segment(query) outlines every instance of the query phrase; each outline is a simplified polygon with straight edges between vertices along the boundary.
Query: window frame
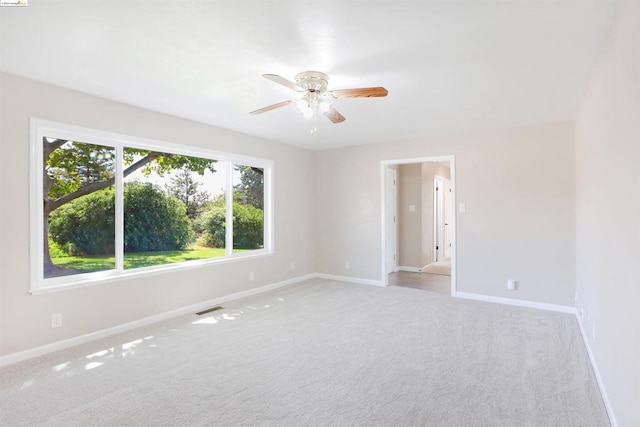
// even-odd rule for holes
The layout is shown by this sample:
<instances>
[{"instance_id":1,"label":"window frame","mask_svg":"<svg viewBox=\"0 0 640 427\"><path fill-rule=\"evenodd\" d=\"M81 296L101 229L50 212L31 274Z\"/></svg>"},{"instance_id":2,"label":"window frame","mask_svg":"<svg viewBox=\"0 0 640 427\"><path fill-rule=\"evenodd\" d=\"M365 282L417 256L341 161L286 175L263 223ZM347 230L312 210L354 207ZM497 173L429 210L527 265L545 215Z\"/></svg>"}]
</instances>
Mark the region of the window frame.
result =
<instances>
[{"instance_id":1,"label":"window frame","mask_svg":"<svg viewBox=\"0 0 640 427\"><path fill-rule=\"evenodd\" d=\"M189 269L271 255L274 253L273 232L273 160L264 159L203 148L132 136L77 126L35 118L30 119L30 267L30 293L34 294L99 284L110 281L156 274L171 270ZM131 269L124 269L123 264L124 247L123 166L123 148L133 148L171 153L228 162L226 185L226 239L225 256ZM113 147L116 153L115 186L116 191L115 212L115 254L116 269L48 278L44 278L44 242L43 223L44 219L43 204L43 178L44 163L42 143L44 137L51 137ZM233 184L230 173L235 164L257 167L263 169L264 177L264 202L263 217L264 248L233 253L233 225L232 216Z\"/></svg>"}]
</instances>

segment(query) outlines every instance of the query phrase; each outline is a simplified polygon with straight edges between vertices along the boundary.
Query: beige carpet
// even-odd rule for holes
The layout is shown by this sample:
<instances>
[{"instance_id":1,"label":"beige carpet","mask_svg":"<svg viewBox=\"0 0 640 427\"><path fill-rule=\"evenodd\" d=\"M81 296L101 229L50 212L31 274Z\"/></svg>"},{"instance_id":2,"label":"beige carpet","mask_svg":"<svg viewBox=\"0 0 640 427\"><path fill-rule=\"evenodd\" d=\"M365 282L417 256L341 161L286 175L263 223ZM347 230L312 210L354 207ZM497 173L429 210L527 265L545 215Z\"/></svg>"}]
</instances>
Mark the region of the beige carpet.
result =
<instances>
[{"instance_id":1,"label":"beige carpet","mask_svg":"<svg viewBox=\"0 0 640 427\"><path fill-rule=\"evenodd\" d=\"M451 276L451 262L450 258L444 258L443 260L434 262L429 264L421 270L425 273L444 275Z\"/></svg>"},{"instance_id":2,"label":"beige carpet","mask_svg":"<svg viewBox=\"0 0 640 427\"><path fill-rule=\"evenodd\" d=\"M0 426L448 426L609 426L608 420L574 316L565 314L464 300L408 288L370 286L315 280L224 305L227 309L202 316L184 316L0 370Z\"/></svg>"}]
</instances>

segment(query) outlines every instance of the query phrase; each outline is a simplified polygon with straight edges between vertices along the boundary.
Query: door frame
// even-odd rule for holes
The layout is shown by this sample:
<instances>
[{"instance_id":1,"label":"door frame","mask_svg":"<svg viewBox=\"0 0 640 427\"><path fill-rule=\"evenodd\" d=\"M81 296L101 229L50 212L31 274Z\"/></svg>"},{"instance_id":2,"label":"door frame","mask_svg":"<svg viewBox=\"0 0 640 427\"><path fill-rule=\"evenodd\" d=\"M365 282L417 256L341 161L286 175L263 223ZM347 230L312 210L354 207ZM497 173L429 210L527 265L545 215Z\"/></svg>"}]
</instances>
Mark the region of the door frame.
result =
<instances>
[{"instance_id":1,"label":"door frame","mask_svg":"<svg viewBox=\"0 0 640 427\"><path fill-rule=\"evenodd\" d=\"M396 165L449 161L450 170L451 202L452 206L456 206L456 187L455 156L451 155L439 156L385 160L380 161L381 186L380 188L381 194L381 252L380 256L381 262L381 283L388 287L388 275L386 258L388 237L386 236L387 218L386 210L387 206L387 176L386 171L389 166ZM457 288L456 284L457 258L457 241L456 237L457 221L456 209L451 209L451 295L454 296Z\"/></svg>"},{"instance_id":2,"label":"door frame","mask_svg":"<svg viewBox=\"0 0 640 427\"><path fill-rule=\"evenodd\" d=\"M385 251L385 255L386 269L389 273L397 271L398 262L397 255L398 251L397 244L397 215L397 170L387 166L385 169L386 179L385 183L387 186L385 189L386 194L392 194L396 197L392 201L389 196L386 198L385 213L391 213L392 218L388 216L387 218L385 232L392 235L387 235L388 245L384 247ZM393 179L395 181L393 185L390 184L389 179Z\"/></svg>"},{"instance_id":3,"label":"door frame","mask_svg":"<svg viewBox=\"0 0 640 427\"><path fill-rule=\"evenodd\" d=\"M444 207L443 215L444 227L444 258L450 258L451 256L452 240L450 231L452 230L448 226L452 223L451 216L455 210L455 207L452 201L451 179L444 178L444 195L443 199Z\"/></svg>"}]
</instances>

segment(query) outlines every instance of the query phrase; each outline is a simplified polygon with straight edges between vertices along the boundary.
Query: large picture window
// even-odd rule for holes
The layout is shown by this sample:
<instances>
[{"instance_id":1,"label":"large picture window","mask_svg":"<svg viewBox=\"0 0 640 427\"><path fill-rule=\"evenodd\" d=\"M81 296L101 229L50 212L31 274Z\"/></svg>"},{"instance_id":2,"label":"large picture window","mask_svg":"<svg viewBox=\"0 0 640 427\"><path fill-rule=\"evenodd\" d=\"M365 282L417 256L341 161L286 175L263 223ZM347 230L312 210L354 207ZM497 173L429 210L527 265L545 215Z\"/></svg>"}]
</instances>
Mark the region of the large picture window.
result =
<instances>
[{"instance_id":1,"label":"large picture window","mask_svg":"<svg viewBox=\"0 0 640 427\"><path fill-rule=\"evenodd\" d=\"M33 119L32 124L32 263L34 274L32 290L90 283L108 278L172 267L186 267L230 259L239 259L271 252L270 223L270 181L272 162L222 153L67 126Z\"/></svg>"}]
</instances>

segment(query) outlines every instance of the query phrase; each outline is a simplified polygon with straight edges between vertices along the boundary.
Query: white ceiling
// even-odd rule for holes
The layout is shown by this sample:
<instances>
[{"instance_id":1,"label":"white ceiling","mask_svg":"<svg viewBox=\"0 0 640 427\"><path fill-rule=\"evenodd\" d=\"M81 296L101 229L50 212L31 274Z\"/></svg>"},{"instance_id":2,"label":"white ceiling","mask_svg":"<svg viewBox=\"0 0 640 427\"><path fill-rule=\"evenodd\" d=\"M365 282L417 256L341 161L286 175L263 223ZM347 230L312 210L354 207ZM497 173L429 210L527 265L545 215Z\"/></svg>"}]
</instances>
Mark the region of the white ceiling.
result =
<instances>
[{"instance_id":1,"label":"white ceiling","mask_svg":"<svg viewBox=\"0 0 640 427\"><path fill-rule=\"evenodd\" d=\"M315 149L410 139L481 129L515 126L574 119L588 79L604 41L617 4L609 1L396 1L159 1L59 1L29 0L29 7L0 9L0 70L158 111L273 140ZM260 77L265 73L275 73L292 80L297 72L315 69L330 74L329 89L384 85L390 92L387 98L335 100L333 105L348 119L342 124L333 124L321 116L318 120L318 133L310 137L311 123L290 106L252 117L248 112L292 97L296 93Z\"/></svg>"}]
</instances>

